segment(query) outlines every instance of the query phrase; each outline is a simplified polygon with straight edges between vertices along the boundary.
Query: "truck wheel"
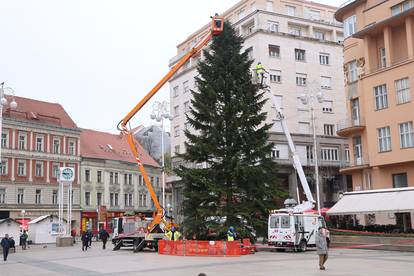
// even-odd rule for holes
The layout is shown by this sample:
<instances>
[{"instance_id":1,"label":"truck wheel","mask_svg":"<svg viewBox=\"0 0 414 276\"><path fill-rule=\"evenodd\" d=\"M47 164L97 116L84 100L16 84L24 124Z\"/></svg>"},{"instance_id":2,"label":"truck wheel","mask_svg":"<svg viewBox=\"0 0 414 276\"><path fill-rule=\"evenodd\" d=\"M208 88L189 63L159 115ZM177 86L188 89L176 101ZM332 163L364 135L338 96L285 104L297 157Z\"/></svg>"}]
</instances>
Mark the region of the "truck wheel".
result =
<instances>
[{"instance_id":1,"label":"truck wheel","mask_svg":"<svg viewBox=\"0 0 414 276\"><path fill-rule=\"evenodd\" d=\"M299 245L298 250L300 252L305 252L307 249L307 244L305 240L302 240Z\"/></svg>"}]
</instances>

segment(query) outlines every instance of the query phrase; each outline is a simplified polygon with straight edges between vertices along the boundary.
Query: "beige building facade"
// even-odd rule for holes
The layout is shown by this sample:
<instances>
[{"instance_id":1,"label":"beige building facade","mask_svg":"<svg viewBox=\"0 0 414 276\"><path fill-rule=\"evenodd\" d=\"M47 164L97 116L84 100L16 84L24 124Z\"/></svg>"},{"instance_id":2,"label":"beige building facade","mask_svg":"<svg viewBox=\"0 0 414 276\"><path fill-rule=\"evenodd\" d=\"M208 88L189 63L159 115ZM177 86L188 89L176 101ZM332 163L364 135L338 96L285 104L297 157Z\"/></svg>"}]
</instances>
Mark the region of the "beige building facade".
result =
<instances>
[{"instance_id":1,"label":"beige building facade","mask_svg":"<svg viewBox=\"0 0 414 276\"><path fill-rule=\"evenodd\" d=\"M345 92L347 100L347 119L338 123L338 135L348 138L350 146L350 166L340 171L352 179L353 190L361 190L410 187L414 186L414 117L411 86L414 78L414 2L410 0L406 1L394 0L385 1L375 0L357 0L344 4L335 15L336 19L344 23L344 50ZM382 223L392 223L405 221L404 225L409 225L412 217L409 212L381 217Z\"/></svg>"},{"instance_id":2,"label":"beige building facade","mask_svg":"<svg viewBox=\"0 0 414 276\"><path fill-rule=\"evenodd\" d=\"M312 192L316 191L313 174L313 145L310 105L303 105L300 99L301 95L317 91L323 93L323 101L315 104L316 127L321 176L322 205L329 207L336 201L340 192L347 190L346 183L339 173L339 167L346 165L348 153L346 140L336 135L336 122L345 117L345 99L343 90L342 49L343 33L342 24L333 19L336 8L312 2L294 0L290 1L280 1L251 0L239 2L221 15L232 23L237 32L245 38L244 49L248 51L254 67L259 60L268 72L266 83L271 89L266 97L274 96L283 110L306 173L310 178ZM173 119L171 123L171 145L174 167L182 162L173 156L177 153L185 152L184 143L186 139L183 130L192 128L187 124L185 114L189 110L191 99L191 89L197 89L194 78L197 73L195 66L199 60L203 58L201 53L185 65L170 82L170 100ZM298 185L287 144L270 99L263 108L268 114L266 123L274 123L270 141L276 144L271 154L280 165L281 177L292 196L297 197L296 189ZM177 46L178 55L170 60L170 67L203 36L208 30L207 24ZM179 188L179 179L170 178ZM179 201L181 191L177 191L175 198Z\"/></svg>"}]
</instances>

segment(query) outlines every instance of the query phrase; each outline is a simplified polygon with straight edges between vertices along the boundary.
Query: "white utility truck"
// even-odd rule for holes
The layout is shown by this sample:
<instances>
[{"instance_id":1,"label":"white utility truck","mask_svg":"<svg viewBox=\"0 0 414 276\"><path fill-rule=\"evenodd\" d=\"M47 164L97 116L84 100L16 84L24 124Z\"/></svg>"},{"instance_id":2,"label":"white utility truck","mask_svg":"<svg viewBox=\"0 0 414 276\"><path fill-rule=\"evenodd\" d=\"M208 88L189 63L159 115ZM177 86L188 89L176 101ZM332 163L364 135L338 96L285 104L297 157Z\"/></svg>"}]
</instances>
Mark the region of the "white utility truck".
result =
<instances>
[{"instance_id":1,"label":"white utility truck","mask_svg":"<svg viewBox=\"0 0 414 276\"><path fill-rule=\"evenodd\" d=\"M307 200L298 205L294 199L287 199L285 202L285 208L277 210L273 210L269 216L268 223L268 244L275 247L279 250L283 250L290 249L296 251L306 251L307 247L315 247L315 236L320 226L326 227L324 217L312 213L315 203L300 161L299 157L297 153L287 125L285 117L274 96L270 92L277 114L277 116L281 123L283 131L287 139L293 162L293 166L297 172ZM327 234L329 243L329 231Z\"/></svg>"}]
</instances>

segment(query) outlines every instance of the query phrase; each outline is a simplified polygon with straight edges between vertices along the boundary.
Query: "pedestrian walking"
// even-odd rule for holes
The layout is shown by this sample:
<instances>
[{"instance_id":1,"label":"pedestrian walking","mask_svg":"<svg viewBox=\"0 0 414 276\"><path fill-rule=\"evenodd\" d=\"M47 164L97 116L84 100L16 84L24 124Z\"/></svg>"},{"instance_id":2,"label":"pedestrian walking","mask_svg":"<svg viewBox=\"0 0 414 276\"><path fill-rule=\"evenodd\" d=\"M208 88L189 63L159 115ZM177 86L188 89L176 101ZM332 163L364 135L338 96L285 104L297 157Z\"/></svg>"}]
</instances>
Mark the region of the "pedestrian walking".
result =
<instances>
[{"instance_id":1,"label":"pedestrian walking","mask_svg":"<svg viewBox=\"0 0 414 276\"><path fill-rule=\"evenodd\" d=\"M84 232L86 231L82 232L81 238L82 244L82 251L87 251L88 247L88 236L86 232Z\"/></svg>"},{"instance_id":2,"label":"pedestrian walking","mask_svg":"<svg viewBox=\"0 0 414 276\"><path fill-rule=\"evenodd\" d=\"M324 265L326 262L328 258L328 247L326 233L325 229L322 226L318 228L318 232L316 234L315 240L317 251L318 256L319 254L319 266L320 270L325 270L325 266Z\"/></svg>"},{"instance_id":3,"label":"pedestrian walking","mask_svg":"<svg viewBox=\"0 0 414 276\"><path fill-rule=\"evenodd\" d=\"M91 230L89 228L86 233L87 233L88 244L87 242L87 244L89 248L91 248L93 235Z\"/></svg>"},{"instance_id":4,"label":"pedestrian walking","mask_svg":"<svg viewBox=\"0 0 414 276\"><path fill-rule=\"evenodd\" d=\"M10 242L8 234L5 234L5 236L1 241L0 243L2 247L3 251L3 255L4 261L7 261L7 259L9 252L10 246Z\"/></svg>"},{"instance_id":5,"label":"pedestrian walking","mask_svg":"<svg viewBox=\"0 0 414 276\"><path fill-rule=\"evenodd\" d=\"M28 235L26 230L23 230L23 233L21 235L21 240L20 238L22 249L22 250L26 250L27 246Z\"/></svg>"},{"instance_id":6,"label":"pedestrian walking","mask_svg":"<svg viewBox=\"0 0 414 276\"><path fill-rule=\"evenodd\" d=\"M102 228L99 234L99 237L102 241L103 245L102 249L106 249L106 244L109 237L109 233L103 228Z\"/></svg>"}]
</instances>

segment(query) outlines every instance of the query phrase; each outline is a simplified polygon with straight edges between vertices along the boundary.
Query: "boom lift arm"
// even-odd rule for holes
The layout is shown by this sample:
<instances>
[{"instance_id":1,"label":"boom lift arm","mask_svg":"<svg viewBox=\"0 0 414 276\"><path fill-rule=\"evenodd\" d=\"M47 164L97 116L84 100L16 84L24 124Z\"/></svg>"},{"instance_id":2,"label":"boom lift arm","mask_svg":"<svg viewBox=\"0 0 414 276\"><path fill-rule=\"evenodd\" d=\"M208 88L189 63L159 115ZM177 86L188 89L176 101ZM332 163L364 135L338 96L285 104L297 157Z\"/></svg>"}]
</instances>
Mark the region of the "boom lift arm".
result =
<instances>
[{"instance_id":1,"label":"boom lift arm","mask_svg":"<svg viewBox=\"0 0 414 276\"><path fill-rule=\"evenodd\" d=\"M300 181L307 199L307 200L298 205L294 207L294 211L301 212L312 209L315 205L315 201L310 190L306 177L304 173L303 168L298 155L295 148L290 132L288 128L284 114L277 102L275 97L271 92L270 94L277 113L277 118L281 120L282 129L286 137L290 151L292 155L293 165L299 176Z\"/></svg>"},{"instance_id":2,"label":"boom lift arm","mask_svg":"<svg viewBox=\"0 0 414 276\"><path fill-rule=\"evenodd\" d=\"M152 224L150 226L150 231L154 230L156 226L160 224L163 220L164 214L164 210L158 200L143 164L140 159L139 154L134 136L127 127L127 125L130 121L143 106L153 97L168 80L172 78L177 71L192 57L198 53L204 46L208 44L213 37L222 34L224 23L224 19L216 14L212 19L210 32L171 68L169 72L161 79L139 103L122 119L118 125L118 128L127 138L128 143L132 153L136 161L145 183L156 208L156 213L153 218Z\"/></svg>"}]
</instances>

